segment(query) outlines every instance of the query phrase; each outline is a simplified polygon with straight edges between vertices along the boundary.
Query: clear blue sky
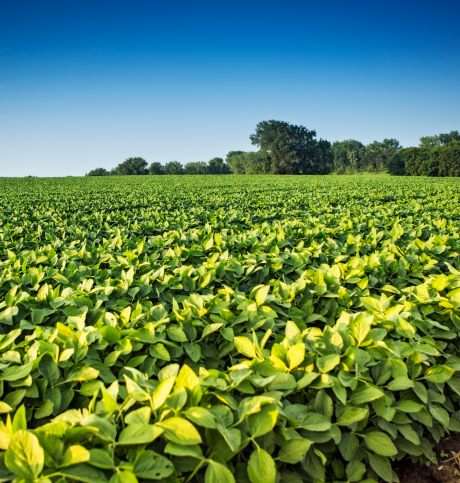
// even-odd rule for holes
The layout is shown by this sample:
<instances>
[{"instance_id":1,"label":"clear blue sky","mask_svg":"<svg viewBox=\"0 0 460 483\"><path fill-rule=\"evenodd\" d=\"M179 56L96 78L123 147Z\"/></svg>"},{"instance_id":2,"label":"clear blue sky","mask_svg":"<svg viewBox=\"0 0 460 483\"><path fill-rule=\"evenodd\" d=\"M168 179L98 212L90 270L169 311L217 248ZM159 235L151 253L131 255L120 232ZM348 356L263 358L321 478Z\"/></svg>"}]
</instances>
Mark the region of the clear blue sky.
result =
<instances>
[{"instance_id":1,"label":"clear blue sky","mask_svg":"<svg viewBox=\"0 0 460 483\"><path fill-rule=\"evenodd\" d=\"M350 2L291 0L283 1L213 1L177 2L97 0L21 1L4 1L0 9L0 176L52 176L81 175L95 167L111 168L131 156L140 156L151 162L208 160L216 156L224 157L229 150L255 150L248 138L260 120L276 119L304 125L330 141L352 138L367 143L387 137L397 138L404 146L417 145L420 136L460 129L460 1L360 1Z\"/></svg>"}]
</instances>

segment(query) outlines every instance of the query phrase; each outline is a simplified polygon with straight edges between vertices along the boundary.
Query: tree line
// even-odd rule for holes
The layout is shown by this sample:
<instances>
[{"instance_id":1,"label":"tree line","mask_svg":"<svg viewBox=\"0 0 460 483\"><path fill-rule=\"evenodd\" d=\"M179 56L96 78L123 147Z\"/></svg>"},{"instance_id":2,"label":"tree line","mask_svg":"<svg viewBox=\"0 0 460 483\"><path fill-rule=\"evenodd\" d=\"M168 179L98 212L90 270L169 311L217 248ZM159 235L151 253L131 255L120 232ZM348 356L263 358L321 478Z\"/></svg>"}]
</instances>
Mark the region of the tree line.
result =
<instances>
[{"instance_id":1,"label":"tree line","mask_svg":"<svg viewBox=\"0 0 460 483\"><path fill-rule=\"evenodd\" d=\"M181 175L185 174L192 175L217 174L230 174L231 172L223 159L217 157L212 159L208 162L200 161L186 163L184 167L179 161L171 161L163 165L158 162L154 162L149 165L146 160L140 157L132 157L127 159L116 167L109 171L104 168L96 168L85 175L88 176L101 176L124 175Z\"/></svg>"},{"instance_id":2,"label":"tree line","mask_svg":"<svg viewBox=\"0 0 460 483\"><path fill-rule=\"evenodd\" d=\"M157 161L149 165L142 157L128 158L110 171L103 168L97 168L89 172L86 176L137 175L203 175L226 174L286 174L291 175L306 174L317 175L334 173L339 174L352 174L359 171L374 172L387 170L392 174L424 175L428 171L430 176L458 176L458 174L439 174L443 173L456 173L459 169L450 167L452 163L449 159L456 156L451 149L443 151L444 147L460 141L459 132L421 137L419 148L403 148L397 140L392 138L365 144L351 139L332 143L321 138L317 139L316 131L282 121L271 120L258 123L254 133L250 135L251 143L259 149L251 152L237 151L230 151L224 159L216 157L207 162L201 161L189 162L184 165L177 161L171 161L163 165ZM426 161L427 155L440 160L431 162ZM423 168L413 167L423 164ZM425 161L416 161L420 158Z\"/></svg>"},{"instance_id":3,"label":"tree line","mask_svg":"<svg viewBox=\"0 0 460 483\"><path fill-rule=\"evenodd\" d=\"M401 149L390 158L387 165L388 172L393 175L421 176L440 177L460 177L460 135L459 131L451 131L450 133L427 137L420 138L420 143L418 147L411 147Z\"/></svg>"}]
</instances>

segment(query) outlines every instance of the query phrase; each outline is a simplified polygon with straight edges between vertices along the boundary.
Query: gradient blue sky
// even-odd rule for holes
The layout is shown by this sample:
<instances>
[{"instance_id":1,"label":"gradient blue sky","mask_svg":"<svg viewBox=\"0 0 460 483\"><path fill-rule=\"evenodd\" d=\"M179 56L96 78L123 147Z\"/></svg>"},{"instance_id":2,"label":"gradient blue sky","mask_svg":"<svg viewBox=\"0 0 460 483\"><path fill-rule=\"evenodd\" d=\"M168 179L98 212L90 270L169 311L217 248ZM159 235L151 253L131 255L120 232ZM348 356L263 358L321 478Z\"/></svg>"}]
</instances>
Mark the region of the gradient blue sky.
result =
<instances>
[{"instance_id":1,"label":"gradient blue sky","mask_svg":"<svg viewBox=\"0 0 460 483\"><path fill-rule=\"evenodd\" d=\"M131 156L143 156L148 162L177 160L183 163L225 156L229 150L255 150L248 139L258 122L274 118L316 129L318 136L332 141L353 138L366 143L388 137L397 138L404 146L417 145L420 136L460 129L460 1L387 1L383 2L287 1L177 2L96 0L22 1L3 1L0 10L0 176L54 176L81 175L95 167L111 168Z\"/></svg>"}]
</instances>

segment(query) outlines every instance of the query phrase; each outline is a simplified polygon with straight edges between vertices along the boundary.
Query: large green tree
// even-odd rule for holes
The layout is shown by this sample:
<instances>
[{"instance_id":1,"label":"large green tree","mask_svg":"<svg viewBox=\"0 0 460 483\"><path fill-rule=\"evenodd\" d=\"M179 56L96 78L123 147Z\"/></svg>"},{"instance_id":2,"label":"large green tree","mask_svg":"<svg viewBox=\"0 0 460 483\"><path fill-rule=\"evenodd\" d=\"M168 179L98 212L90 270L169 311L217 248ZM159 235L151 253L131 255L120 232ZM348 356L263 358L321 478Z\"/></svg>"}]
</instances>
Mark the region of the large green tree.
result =
<instances>
[{"instance_id":1,"label":"large green tree","mask_svg":"<svg viewBox=\"0 0 460 483\"><path fill-rule=\"evenodd\" d=\"M111 174L104 168L96 168L87 173L85 176L108 176Z\"/></svg>"},{"instance_id":2,"label":"large green tree","mask_svg":"<svg viewBox=\"0 0 460 483\"><path fill-rule=\"evenodd\" d=\"M244 152L241 151L235 152L231 156L227 156L229 167L234 174L258 174L270 172L270 165L268 164L266 155L260 152Z\"/></svg>"},{"instance_id":3,"label":"large green tree","mask_svg":"<svg viewBox=\"0 0 460 483\"><path fill-rule=\"evenodd\" d=\"M147 168L148 164L143 158L137 157L133 157L127 159L123 162L119 164L117 168L117 174L122 175L144 175L149 173Z\"/></svg>"},{"instance_id":4,"label":"large green tree","mask_svg":"<svg viewBox=\"0 0 460 483\"><path fill-rule=\"evenodd\" d=\"M383 142L375 141L367 145L365 153L362 161L363 167L371 170L386 169L387 164L389 159L402 148L398 140L393 138L389 139L385 138Z\"/></svg>"},{"instance_id":5,"label":"large green tree","mask_svg":"<svg viewBox=\"0 0 460 483\"><path fill-rule=\"evenodd\" d=\"M179 175L184 174L184 170L182 165L180 162L176 161L171 161L165 164L164 173L167 175Z\"/></svg>"},{"instance_id":6,"label":"large green tree","mask_svg":"<svg viewBox=\"0 0 460 483\"><path fill-rule=\"evenodd\" d=\"M439 146L443 146L453 142L460 142L460 134L458 130L452 132L431 136L425 136L420 138L419 146L422 147L427 148Z\"/></svg>"},{"instance_id":7,"label":"large green tree","mask_svg":"<svg viewBox=\"0 0 460 483\"><path fill-rule=\"evenodd\" d=\"M202 161L197 161L195 162L189 162L185 164L184 170L184 174L193 175L203 175L208 174L208 166L206 162Z\"/></svg>"},{"instance_id":8,"label":"large green tree","mask_svg":"<svg viewBox=\"0 0 460 483\"><path fill-rule=\"evenodd\" d=\"M149 168L149 173L152 175L163 175L164 173L164 167L161 163L157 162L152 162Z\"/></svg>"},{"instance_id":9,"label":"large green tree","mask_svg":"<svg viewBox=\"0 0 460 483\"><path fill-rule=\"evenodd\" d=\"M267 158L270 172L274 174L321 174L330 172L333 166L333 155L330 143L322 140L316 140L316 131L282 121L270 120L257 123L255 134L250 135L251 144L258 146L260 150Z\"/></svg>"},{"instance_id":10,"label":"large green tree","mask_svg":"<svg viewBox=\"0 0 460 483\"><path fill-rule=\"evenodd\" d=\"M208 162L208 170L209 174L227 174L231 173L229 168L222 158L218 157L215 157Z\"/></svg>"},{"instance_id":11,"label":"large green tree","mask_svg":"<svg viewBox=\"0 0 460 483\"><path fill-rule=\"evenodd\" d=\"M363 159L365 155L366 149L365 145L359 141L350 139L349 140L337 141L332 144L332 149L334 156L334 170L338 171L345 169L350 166L354 169L361 168Z\"/></svg>"}]
</instances>

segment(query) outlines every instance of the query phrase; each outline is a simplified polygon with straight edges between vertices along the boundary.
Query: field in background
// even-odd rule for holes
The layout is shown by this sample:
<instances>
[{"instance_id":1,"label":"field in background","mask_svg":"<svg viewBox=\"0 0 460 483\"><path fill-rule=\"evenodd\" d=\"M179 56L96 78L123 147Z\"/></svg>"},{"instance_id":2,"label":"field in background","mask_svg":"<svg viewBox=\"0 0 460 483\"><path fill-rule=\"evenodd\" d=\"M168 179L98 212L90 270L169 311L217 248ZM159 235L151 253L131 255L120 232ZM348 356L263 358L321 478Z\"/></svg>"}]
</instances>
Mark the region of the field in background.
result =
<instances>
[{"instance_id":1,"label":"field in background","mask_svg":"<svg viewBox=\"0 0 460 483\"><path fill-rule=\"evenodd\" d=\"M0 480L47 477L52 481L133 482L137 481L262 483L316 481L398 481L391 464L398 459L435 463L432 447L449 431L460 431L460 366L458 333L460 329L460 180L449 178L397 178L384 175L334 176L226 176L155 176L0 179L0 410L3 422L0 426Z\"/></svg>"}]
</instances>

